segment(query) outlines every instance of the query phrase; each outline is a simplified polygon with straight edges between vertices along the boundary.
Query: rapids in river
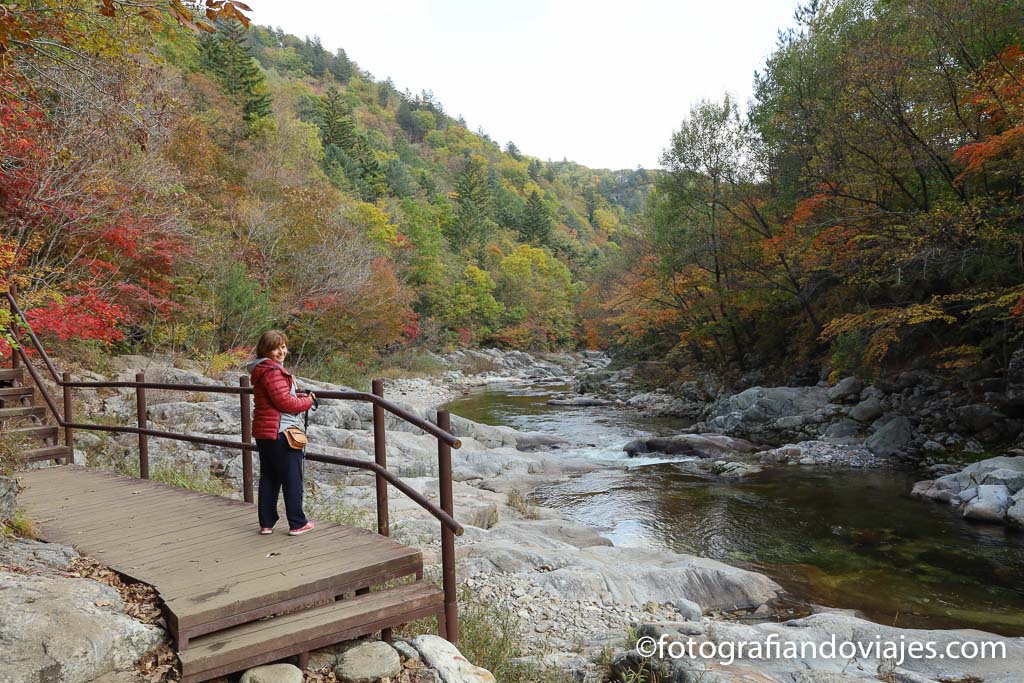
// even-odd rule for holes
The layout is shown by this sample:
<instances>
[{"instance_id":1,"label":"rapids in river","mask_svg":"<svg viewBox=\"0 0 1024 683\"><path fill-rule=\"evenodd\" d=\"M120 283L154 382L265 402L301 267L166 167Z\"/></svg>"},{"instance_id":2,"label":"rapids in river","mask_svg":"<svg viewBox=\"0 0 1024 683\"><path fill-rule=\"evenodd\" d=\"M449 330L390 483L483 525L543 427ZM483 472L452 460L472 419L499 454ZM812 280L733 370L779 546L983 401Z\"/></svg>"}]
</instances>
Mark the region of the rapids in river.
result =
<instances>
[{"instance_id":1,"label":"rapids in river","mask_svg":"<svg viewBox=\"0 0 1024 683\"><path fill-rule=\"evenodd\" d=\"M636 437L674 433L687 425L679 420L646 417L621 406L584 407L550 406L546 402L571 388L555 384L485 386L445 406L453 412L481 423L555 433L579 445L560 452L590 459L604 466L595 471L542 486L530 494L531 502L560 510L571 519L592 526L617 545L664 549L704 556L769 575L797 599L833 607L857 609L876 622L908 628L975 628L1005 635L1024 636L1024 534L1010 528L967 523L951 508L909 498L912 483L924 475L898 470L867 470L780 465L735 481L687 470L684 458L628 458L621 447Z\"/></svg>"}]
</instances>

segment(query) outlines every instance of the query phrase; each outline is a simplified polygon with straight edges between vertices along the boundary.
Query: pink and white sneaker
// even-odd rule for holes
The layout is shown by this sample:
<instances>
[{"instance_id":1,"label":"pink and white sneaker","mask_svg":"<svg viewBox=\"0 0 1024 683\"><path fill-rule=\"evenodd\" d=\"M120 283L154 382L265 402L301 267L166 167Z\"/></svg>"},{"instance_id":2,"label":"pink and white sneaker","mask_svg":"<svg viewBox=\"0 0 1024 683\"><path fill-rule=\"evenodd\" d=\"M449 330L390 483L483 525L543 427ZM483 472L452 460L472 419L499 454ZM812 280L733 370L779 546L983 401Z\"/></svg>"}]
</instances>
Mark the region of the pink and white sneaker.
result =
<instances>
[{"instance_id":1,"label":"pink and white sneaker","mask_svg":"<svg viewBox=\"0 0 1024 683\"><path fill-rule=\"evenodd\" d=\"M302 527L295 529L289 530L288 535L291 536L298 536L309 532L314 530L314 526L313 522L307 522L307 524Z\"/></svg>"}]
</instances>

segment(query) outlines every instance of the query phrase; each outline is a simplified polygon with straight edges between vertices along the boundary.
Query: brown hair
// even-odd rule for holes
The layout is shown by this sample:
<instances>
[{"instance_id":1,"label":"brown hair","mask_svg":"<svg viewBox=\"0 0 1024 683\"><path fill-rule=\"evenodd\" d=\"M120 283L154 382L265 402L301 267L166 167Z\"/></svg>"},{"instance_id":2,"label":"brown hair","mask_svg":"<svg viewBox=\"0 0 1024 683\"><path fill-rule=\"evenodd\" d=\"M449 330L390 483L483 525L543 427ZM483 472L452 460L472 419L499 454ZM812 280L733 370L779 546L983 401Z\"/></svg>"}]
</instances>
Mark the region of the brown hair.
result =
<instances>
[{"instance_id":1,"label":"brown hair","mask_svg":"<svg viewBox=\"0 0 1024 683\"><path fill-rule=\"evenodd\" d=\"M269 357L271 352L281 346L285 346L288 342L285 334L279 330L268 330L261 335L256 348L256 354L257 358L265 358Z\"/></svg>"}]
</instances>

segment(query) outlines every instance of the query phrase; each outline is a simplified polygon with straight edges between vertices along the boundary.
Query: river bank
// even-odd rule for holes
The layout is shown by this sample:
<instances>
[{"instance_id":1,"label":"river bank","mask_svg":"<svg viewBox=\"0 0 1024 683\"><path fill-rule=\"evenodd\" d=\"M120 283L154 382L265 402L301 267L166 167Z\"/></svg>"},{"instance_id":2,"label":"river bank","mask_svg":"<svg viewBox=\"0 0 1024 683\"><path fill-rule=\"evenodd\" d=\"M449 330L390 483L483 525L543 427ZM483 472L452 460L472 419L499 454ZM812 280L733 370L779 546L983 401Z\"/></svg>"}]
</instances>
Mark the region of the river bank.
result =
<instances>
[{"instance_id":1,"label":"river bank","mask_svg":"<svg viewBox=\"0 0 1024 683\"><path fill-rule=\"evenodd\" d=\"M763 574L690 553L617 546L589 526L572 520L558 509L531 504L525 494L543 487L596 473L624 470L621 462L615 465L575 453L568 440L544 431L532 432L456 418L452 428L465 445L453 454L456 515L468 528L458 543L460 581L520 619L524 627L524 648L528 656L596 681L600 665L621 648L626 629L653 623L689 623L694 635L721 632L720 624L736 622L755 629L758 622L791 624L807 637L827 637L822 621L808 612L828 613L832 610L788 602L782 586ZM504 381L523 386L568 384L581 367L600 365L600 357L558 356L531 362L518 354L501 367L501 353L493 352L487 362L500 366L479 374L454 368L440 378L392 380L386 384L386 395L428 418L436 406L475 386ZM237 434L239 417L237 402L209 394L188 397L150 396L150 418L156 425L189 425L190 431L205 434ZM369 522L374 504L372 478L309 464L312 515L346 515L353 521ZM373 457L368 408L327 401L311 418L310 439L318 451L364 458ZM434 440L388 421L389 466L420 492L437 498ZM242 471L237 453L158 442L151 445L151 463L211 471L236 488ZM417 507L398 495L391 497L393 533L398 540L422 547L427 558L437 560L438 526ZM113 378L145 369L151 378L194 383L237 383L231 373L213 379L161 359L125 357L115 360ZM122 461L132 456L135 441L129 437L104 437L82 434L85 447L79 456L95 463ZM108 418L129 419L135 404L126 394L86 396L90 411ZM835 658L827 661L771 661L763 665L763 671L843 671L849 662ZM872 639L883 627L847 613L859 635ZM588 428L593 448L621 452L622 443L601 443L607 434ZM931 636L931 630L898 631L916 640ZM1004 677L985 680L1020 680L1024 672L1007 670ZM948 670L961 677L972 672L969 666ZM719 458L685 458L689 462L718 462ZM1017 648L1021 640L995 638ZM329 385L307 380L313 388ZM740 462L737 454L722 462ZM727 669L715 675L732 676Z\"/></svg>"}]
</instances>

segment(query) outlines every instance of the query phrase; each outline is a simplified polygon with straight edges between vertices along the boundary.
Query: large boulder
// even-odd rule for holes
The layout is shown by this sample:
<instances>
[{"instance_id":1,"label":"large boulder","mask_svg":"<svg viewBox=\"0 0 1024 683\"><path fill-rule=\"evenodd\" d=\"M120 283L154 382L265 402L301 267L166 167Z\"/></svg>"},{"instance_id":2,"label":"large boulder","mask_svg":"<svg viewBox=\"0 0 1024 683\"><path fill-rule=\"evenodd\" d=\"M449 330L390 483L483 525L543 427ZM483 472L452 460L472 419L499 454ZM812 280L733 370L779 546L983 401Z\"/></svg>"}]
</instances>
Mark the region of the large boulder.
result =
<instances>
[{"instance_id":1,"label":"large boulder","mask_svg":"<svg viewBox=\"0 0 1024 683\"><path fill-rule=\"evenodd\" d=\"M972 463L960 471L930 480L920 481L914 485L911 495L957 506L966 518L985 522L1024 525L1024 456L1014 456L1004 455Z\"/></svg>"},{"instance_id":2,"label":"large boulder","mask_svg":"<svg viewBox=\"0 0 1024 683\"><path fill-rule=\"evenodd\" d=\"M985 484L1006 486L1012 494L1024 488L1024 456L1007 456L1003 455L975 462L956 473L946 475L933 480L928 488L921 487L920 494L925 497L934 498L944 491L952 494L944 497L947 502L953 495L958 494L973 486Z\"/></svg>"},{"instance_id":3,"label":"large boulder","mask_svg":"<svg viewBox=\"0 0 1024 683\"><path fill-rule=\"evenodd\" d=\"M695 642L694 652L703 641L718 643L717 655L713 657L664 657L657 661L666 671L665 681L691 682L786 681L792 683L847 683L882 680L906 683L923 683L939 681L984 681L988 683L1017 683L1024 680L1024 639L1005 637L973 630L935 630L903 629L874 623L843 612L826 612L780 623L766 622L752 625L741 623L704 620L702 632L694 636L687 627L673 638L671 625L666 625L667 641ZM625 670L640 662L640 653L632 649L618 656L618 666ZM932 648L940 655L948 653L956 656L906 657L907 652L926 652ZM987 651L995 644L997 655L968 658L961 653ZM776 648L737 648L736 643L764 645L774 641ZM641 625L640 632L655 634L657 625ZM732 653L729 662L721 655Z\"/></svg>"},{"instance_id":4,"label":"large boulder","mask_svg":"<svg viewBox=\"0 0 1024 683\"><path fill-rule=\"evenodd\" d=\"M704 426L710 431L777 443L783 440L794 440L819 435L827 418L826 414L829 401L826 389L819 387L754 387L720 400L712 408Z\"/></svg>"},{"instance_id":5,"label":"large boulder","mask_svg":"<svg viewBox=\"0 0 1024 683\"><path fill-rule=\"evenodd\" d=\"M850 410L849 417L860 422L872 422L883 414L883 409L881 403L877 397L873 396L869 396L857 404Z\"/></svg>"},{"instance_id":6,"label":"large boulder","mask_svg":"<svg viewBox=\"0 0 1024 683\"><path fill-rule=\"evenodd\" d=\"M838 403L842 403L851 402L859 397L864 385L860 379L851 376L843 379L830 389L828 391L827 396L830 401Z\"/></svg>"},{"instance_id":7,"label":"large boulder","mask_svg":"<svg viewBox=\"0 0 1024 683\"><path fill-rule=\"evenodd\" d=\"M966 503L963 513L964 518L985 522L998 523L1003 523L1007 511L1011 505L1011 494L1004 485L981 485L977 487L977 494Z\"/></svg>"},{"instance_id":8,"label":"large boulder","mask_svg":"<svg viewBox=\"0 0 1024 683\"><path fill-rule=\"evenodd\" d=\"M705 434L681 434L664 437L653 437L631 441L622 449L632 456L644 453L660 453L668 455L687 455L704 458L716 458L737 453L751 453L758 450L757 446L747 440L716 434L709 433Z\"/></svg>"},{"instance_id":9,"label":"large boulder","mask_svg":"<svg viewBox=\"0 0 1024 683\"><path fill-rule=\"evenodd\" d=\"M578 547L543 536L525 528L505 531L502 538L488 538L466 548L466 572L471 575L476 572L526 574L551 597L574 601L598 600L606 604L641 606L651 601L663 604L686 598L698 604L704 610L755 607L777 596L781 588L768 577L709 559L684 554L636 548L601 546Z\"/></svg>"},{"instance_id":10,"label":"large boulder","mask_svg":"<svg viewBox=\"0 0 1024 683\"><path fill-rule=\"evenodd\" d=\"M165 636L161 629L145 625L124 614L120 595L113 587L87 579L74 579L40 575L26 575L0 572L0 617L0 683L22 683L26 681L65 683L88 683L107 674L130 671L142 655L159 645Z\"/></svg>"},{"instance_id":11,"label":"large boulder","mask_svg":"<svg viewBox=\"0 0 1024 683\"><path fill-rule=\"evenodd\" d=\"M909 419L904 416L896 416L882 426L866 440L866 446L874 454L881 457L889 458L901 455L912 440L912 427Z\"/></svg>"},{"instance_id":12,"label":"large boulder","mask_svg":"<svg viewBox=\"0 0 1024 683\"><path fill-rule=\"evenodd\" d=\"M1006 416L987 404L971 404L959 407L955 411L958 426L961 430L968 433L980 433L999 421L1005 420Z\"/></svg>"}]
</instances>

